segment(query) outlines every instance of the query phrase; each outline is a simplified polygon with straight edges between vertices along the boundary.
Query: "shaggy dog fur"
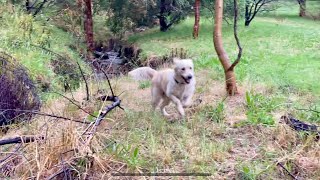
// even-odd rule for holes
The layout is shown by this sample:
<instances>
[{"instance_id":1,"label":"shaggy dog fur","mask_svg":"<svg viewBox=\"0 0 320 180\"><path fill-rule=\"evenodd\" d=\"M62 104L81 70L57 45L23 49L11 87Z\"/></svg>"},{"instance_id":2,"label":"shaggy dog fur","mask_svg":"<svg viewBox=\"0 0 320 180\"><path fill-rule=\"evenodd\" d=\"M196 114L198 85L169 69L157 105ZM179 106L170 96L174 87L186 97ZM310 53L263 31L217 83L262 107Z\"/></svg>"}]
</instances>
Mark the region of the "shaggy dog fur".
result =
<instances>
[{"instance_id":1,"label":"shaggy dog fur","mask_svg":"<svg viewBox=\"0 0 320 180\"><path fill-rule=\"evenodd\" d=\"M152 80L152 86L151 90L152 96L152 105L154 109L160 104L160 108L163 115L170 118L170 114L166 113L165 107L170 104L171 100L176 106L178 111L183 118L185 115L184 107L192 106L192 97L194 93L195 89L196 80L194 74L194 67L193 63L191 59L180 59L174 58L174 69L166 69L158 71L148 67L144 67L138 68L129 72L129 76L136 80Z\"/></svg>"}]
</instances>

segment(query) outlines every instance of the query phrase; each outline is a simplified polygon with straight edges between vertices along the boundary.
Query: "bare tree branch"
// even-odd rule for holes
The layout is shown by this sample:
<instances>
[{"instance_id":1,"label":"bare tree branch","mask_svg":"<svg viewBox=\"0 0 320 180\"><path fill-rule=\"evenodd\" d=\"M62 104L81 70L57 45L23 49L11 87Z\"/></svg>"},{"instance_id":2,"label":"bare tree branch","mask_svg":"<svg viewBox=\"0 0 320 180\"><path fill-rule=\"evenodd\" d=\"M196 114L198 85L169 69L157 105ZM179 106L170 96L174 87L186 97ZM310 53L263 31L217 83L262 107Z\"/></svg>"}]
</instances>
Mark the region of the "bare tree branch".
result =
<instances>
[{"instance_id":1,"label":"bare tree branch","mask_svg":"<svg viewBox=\"0 0 320 180\"><path fill-rule=\"evenodd\" d=\"M231 71L233 71L234 67L239 63L242 55L242 49L239 38L238 39L237 29L237 25L238 13L239 15L238 10L238 5L237 0L234 0L234 12L235 10L234 17L234 36L239 50L237 58L233 63L228 70Z\"/></svg>"}]
</instances>

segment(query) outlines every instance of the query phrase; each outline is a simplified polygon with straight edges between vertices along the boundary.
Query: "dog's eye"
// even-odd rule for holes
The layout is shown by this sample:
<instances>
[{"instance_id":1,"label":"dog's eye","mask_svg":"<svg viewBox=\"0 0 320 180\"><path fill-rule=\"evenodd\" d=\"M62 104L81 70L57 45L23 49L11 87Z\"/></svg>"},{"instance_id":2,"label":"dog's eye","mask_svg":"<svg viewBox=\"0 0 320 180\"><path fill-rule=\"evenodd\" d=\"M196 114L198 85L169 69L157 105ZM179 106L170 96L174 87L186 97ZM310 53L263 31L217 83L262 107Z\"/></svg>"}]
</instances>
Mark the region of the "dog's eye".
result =
<instances>
[{"instance_id":1,"label":"dog's eye","mask_svg":"<svg viewBox=\"0 0 320 180\"><path fill-rule=\"evenodd\" d=\"M192 67L189 68L192 69Z\"/></svg>"},{"instance_id":2,"label":"dog's eye","mask_svg":"<svg viewBox=\"0 0 320 180\"><path fill-rule=\"evenodd\" d=\"M182 71L185 71L185 68L182 68Z\"/></svg>"}]
</instances>

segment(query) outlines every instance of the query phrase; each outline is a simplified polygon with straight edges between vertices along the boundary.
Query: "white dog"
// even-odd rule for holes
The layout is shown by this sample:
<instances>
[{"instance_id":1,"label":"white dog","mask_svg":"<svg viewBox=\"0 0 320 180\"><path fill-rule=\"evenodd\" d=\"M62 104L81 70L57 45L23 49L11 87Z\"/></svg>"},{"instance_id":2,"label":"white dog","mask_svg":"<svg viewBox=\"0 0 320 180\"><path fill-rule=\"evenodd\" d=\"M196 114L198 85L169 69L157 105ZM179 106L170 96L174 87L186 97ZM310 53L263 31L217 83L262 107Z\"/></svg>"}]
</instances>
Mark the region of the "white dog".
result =
<instances>
[{"instance_id":1,"label":"white dog","mask_svg":"<svg viewBox=\"0 0 320 180\"><path fill-rule=\"evenodd\" d=\"M152 87L151 91L152 95L152 105L154 109L161 103L160 107L161 111L164 116L168 117L171 115L166 112L165 107L170 104L171 100L176 106L178 111L183 118L185 115L184 107L192 106L192 97L194 93L195 89L196 80L194 74L194 67L193 63L191 59L182 59L174 58L174 69L168 69L157 71L153 69L148 67L144 67L138 68L129 72L129 76L136 80L152 80Z\"/></svg>"}]
</instances>

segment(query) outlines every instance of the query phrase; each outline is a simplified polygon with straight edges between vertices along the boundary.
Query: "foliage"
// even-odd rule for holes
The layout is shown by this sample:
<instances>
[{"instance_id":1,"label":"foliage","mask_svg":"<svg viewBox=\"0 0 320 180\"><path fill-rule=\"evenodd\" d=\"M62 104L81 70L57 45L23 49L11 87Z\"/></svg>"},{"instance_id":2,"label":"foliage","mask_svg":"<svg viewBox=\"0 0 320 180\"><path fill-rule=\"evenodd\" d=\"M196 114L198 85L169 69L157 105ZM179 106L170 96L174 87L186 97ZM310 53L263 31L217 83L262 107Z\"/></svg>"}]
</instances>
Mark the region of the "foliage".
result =
<instances>
[{"instance_id":1,"label":"foliage","mask_svg":"<svg viewBox=\"0 0 320 180\"><path fill-rule=\"evenodd\" d=\"M224 12L223 17L228 23L230 22L231 24L234 14L234 1L232 0L224 0ZM215 1L207 0L203 0L202 3L202 13L204 16L205 17L210 18L214 17L214 5ZM244 16L245 4L245 0L238 0L239 15L237 16L242 17Z\"/></svg>"},{"instance_id":2,"label":"foliage","mask_svg":"<svg viewBox=\"0 0 320 180\"><path fill-rule=\"evenodd\" d=\"M115 143L113 143L109 149L109 151L113 154L118 158L125 161L130 167L134 169L138 166L140 162L139 155L139 148L137 147L134 148L130 145L127 146Z\"/></svg>"}]
</instances>

